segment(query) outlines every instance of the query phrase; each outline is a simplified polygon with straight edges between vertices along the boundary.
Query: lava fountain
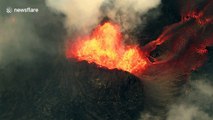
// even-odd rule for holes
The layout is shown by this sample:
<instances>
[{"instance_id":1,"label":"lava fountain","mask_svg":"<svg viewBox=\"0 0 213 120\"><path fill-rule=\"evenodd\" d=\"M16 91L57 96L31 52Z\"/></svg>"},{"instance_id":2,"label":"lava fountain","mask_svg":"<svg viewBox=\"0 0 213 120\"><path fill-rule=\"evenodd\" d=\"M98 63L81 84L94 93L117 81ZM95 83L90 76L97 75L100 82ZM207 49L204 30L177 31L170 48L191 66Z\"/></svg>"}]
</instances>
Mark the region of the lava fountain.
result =
<instances>
[{"instance_id":1,"label":"lava fountain","mask_svg":"<svg viewBox=\"0 0 213 120\"><path fill-rule=\"evenodd\" d=\"M92 32L91 36L88 36L80 38L70 44L66 52L66 57L69 58L74 58L78 60L79 61L86 61L89 63L94 63L101 67L105 67L109 69L117 69L129 72L135 75L142 72L146 67L148 61L144 55L144 54L137 45L125 45L123 41L122 40L122 35L120 31L120 27L118 25L108 22L107 22L102 25L100 25Z\"/></svg>"}]
</instances>

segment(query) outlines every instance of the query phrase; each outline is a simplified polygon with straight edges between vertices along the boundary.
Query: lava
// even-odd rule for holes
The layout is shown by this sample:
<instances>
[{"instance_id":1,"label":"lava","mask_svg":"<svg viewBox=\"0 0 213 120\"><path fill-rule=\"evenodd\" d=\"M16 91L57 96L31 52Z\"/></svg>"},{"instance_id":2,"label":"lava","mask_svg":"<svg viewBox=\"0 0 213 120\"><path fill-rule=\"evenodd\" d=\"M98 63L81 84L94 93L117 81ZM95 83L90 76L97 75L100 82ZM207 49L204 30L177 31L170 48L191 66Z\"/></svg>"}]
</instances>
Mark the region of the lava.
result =
<instances>
[{"instance_id":1,"label":"lava","mask_svg":"<svg viewBox=\"0 0 213 120\"><path fill-rule=\"evenodd\" d=\"M86 61L89 63L94 63L101 67L105 67L109 69L117 69L129 72L133 74L137 74L138 72L142 72L145 68L148 62L143 53L139 48L137 45L125 45L122 40L122 34L121 34L119 26L111 23L107 22L102 25L100 25L92 32L91 36L87 36L82 38L77 39L74 43L71 43L68 48L66 52L66 57L69 58L74 58L78 60L79 61Z\"/></svg>"}]
</instances>

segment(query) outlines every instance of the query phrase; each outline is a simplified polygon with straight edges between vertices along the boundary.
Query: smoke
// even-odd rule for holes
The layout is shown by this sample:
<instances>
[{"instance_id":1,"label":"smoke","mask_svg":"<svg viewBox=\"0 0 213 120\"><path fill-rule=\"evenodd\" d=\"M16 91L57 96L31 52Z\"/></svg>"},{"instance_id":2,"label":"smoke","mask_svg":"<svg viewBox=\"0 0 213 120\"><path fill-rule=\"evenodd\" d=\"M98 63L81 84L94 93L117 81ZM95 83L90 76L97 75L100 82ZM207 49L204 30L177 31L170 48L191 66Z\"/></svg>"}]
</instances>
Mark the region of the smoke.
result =
<instances>
[{"instance_id":1,"label":"smoke","mask_svg":"<svg viewBox=\"0 0 213 120\"><path fill-rule=\"evenodd\" d=\"M137 26L140 22L145 22L145 17L143 21L140 17L144 15L150 10L156 8L160 5L160 0L148 0L150 1L144 0L114 0L116 1L110 0L92 0L94 1L88 0L70 0L72 1L64 0L46 0L46 4L56 12L60 12L66 15L67 19L66 23L69 30L81 30L86 31L91 30L94 26L98 24L106 17L120 24L124 30L129 30ZM157 14L153 14L153 16L157 16L158 14L160 12L156 12Z\"/></svg>"},{"instance_id":2,"label":"smoke","mask_svg":"<svg viewBox=\"0 0 213 120\"><path fill-rule=\"evenodd\" d=\"M198 81L193 81L191 84L191 91L185 96L180 98L180 103L172 105L170 111L169 109L167 120L178 120L182 119L187 120L212 120L213 118L212 112L213 108L213 85L207 81L205 80L196 80Z\"/></svg>"},{"instance_id":3,"label":"smoke","mask_svg":"<svg viewBox=\"0 0 213 120\"><path fill-rule=\"evenodd\" d=\"M65 0L46 0L47 5L51 7L54 10L58 12L60 12L66 15L67 19L66 24L69 29L75 29L73 30L80 28L80 30L84 30L86 28L91 28L91 26L96 25L99 21L100 11L99 9L103 1L103 0Z\"/></svg>"},{"instance_id":4,"label":"smoke","mask_svg":"<svg viewBox=\"0 0 213 120\"><path fill-rule=\"evenodd\" d=\"M45 66L49 65L54 62L52 58L57 58L59 54L61 49L62 49L60 45L63 44L63 37L65 32L63 27L62 20L63 22L63 17L51 13L42 0L35 2L24 0L19 1L10 3L6 0L0 1L0 6L2 13L0 16L0 61L0 94L2 94L1 91L6 89L10 89L10 88L14 89L22 90L19 85L21 85L28 80L35 81L38 79L34 76L41 76L39 75L35 75L37 72L34 71L41 71L43 68L40 70L41 66ZM7 13L6 10L7 7L16 8L23 8L30 7L39 9L39 13ZM24 69L29 69L25 71L25 73L20 71ZM26 73L26 71L30 71L30 73ZM23 78L27 76L27 79Z\"/></svg>"},{"instance_id":5,"label":"smoke","mask_svg":"<svg viewBox=\"0 0 213 120\"><path fill-rule=\"evenodd\" d=\"M61 29L63 17L52 14L46 6L44 1L32 2L26 1L28 0L24 0L17 2L9 2L5 0L0 1L2 14L0 16L0 53L0 66L9 65L14 62L18 63L19 62L28 62L33 61L38 58L38 60L40 55L55 55L60 45L58 41L62 42L60 36L64 31ZM6 13L6 7L17 8L23 8L30 7L39 9L39 13ZM54 33L58 33L57 35Z\"/></svg>"},{"instance_id":6,"label":"smoke","mask_svg":"<svg viewBox=\"0 0 213 120\"><path fill-rule=\"evenodd\" d=\"M146 14L151 10L155 8L158 8L161 2L160 0L148 0L150 1L144 0L118 0L114 1L108 1L108 4L105 6L112 6L110 7L106 7L105 11L108 17L115 21L119 23L125 31L131 30L141 23L146 24L147 20L147 17L145 17L145 13ZM155 17L159 15L160 13L158 9L150 15L150 17L153 16Z\"/></svg>"},{"instance_id":7,"label":"smoke","mask_svg":"<svg viewBox=\"0 0 213 120\"><path fill-rule=\"evenodd\" d=\"M213 86L210 80L207 80L202 79L198 80L191 80L189 86L184 88L185 94L182 95L177 98L178 99L174 104L174 99L172 105L170 102L168 105L168 112L167 112L160 114L153 114L151 110L151 112L142 112L139 120L182 120L180 119L187 120L212 120L213 118L212 109L213 111Z\"/></svg>"},{"instance_id":8,"label":"smoke","mask_svg":"<svg viewBox=\"0 0 213 120\"><path fill-rule=\"evenodd\" d=\"M186 105L176 105L178 106L173 106L169 113L169 115L167 119L168 120L178 120L182 119L187 120L212 120L212 118L205 112L199 109L199 107L191 105L192 106L188 105L190 106Z\"/></svg>"},{"instance_id":9,"label":"smoke","mask_svg":"<svg viewBox=\"0 0 213 120\"><path fill-rule=\"evenodd\" d=\"M6 64L15 60L32 60L33 58L33 53L32 55L33 50L38 50L42 49L40 46L40 40L38 36L35 33L32 28L32 24L28 21L22 16L15 15L11 16L5 17L0 17L0 26L1 24L0 32L1 39L0 37L0 65L5 64Z\"/></svg>"}]
</instances>

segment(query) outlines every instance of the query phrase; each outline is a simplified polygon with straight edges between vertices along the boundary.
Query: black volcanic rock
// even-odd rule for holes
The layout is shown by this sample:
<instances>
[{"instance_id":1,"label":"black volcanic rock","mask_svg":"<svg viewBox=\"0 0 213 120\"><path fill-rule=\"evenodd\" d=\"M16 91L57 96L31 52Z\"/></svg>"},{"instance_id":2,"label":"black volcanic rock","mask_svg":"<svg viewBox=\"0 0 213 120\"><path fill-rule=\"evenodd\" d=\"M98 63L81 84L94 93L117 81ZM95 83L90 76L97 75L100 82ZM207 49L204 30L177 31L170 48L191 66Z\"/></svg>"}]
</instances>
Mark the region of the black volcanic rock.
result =
<instances>
[{"instance_id":1,"label":"black volcanic rock","mask_svg":"<svg viewBox=\"0 0 213 120\"><path fill-rule=\"evenodd\" d=\"M9 65L0 71L1 76L0 101L0 119L5 120L11 120L15 119L22 120L64 120L110 120L114 119L119 120L131 120L138 119L140 113L143 109L144 101L143 86L140 80L129 73L117 70L109 70L104 68L100 68L93 64L89 64L85 62L77 62L59 59L53 62L47 61L46 62L40 61L33 63L22 63L20 62Z\"/></svg>"},{"instance_id":2,"label":"black volcanic rock","mask_svg":"<svg viewBox=\"0 0 213 120\"><path fill-rule=\"evenodd\" d=\"M65 61L64 67L63 74L61 74L61 83L60 85L66 93L65 92L65 96L69 96L67 103L68 105L64 104L64 105L59 105L60 107L58 109L54 109L56 114L58 114L55 118L60 117L60 119L72 118L78 120L83 119L87 119L87 120L91 119L106 120L116 119L129 120L137 119L139 116L139 114L143 109L144 100L143 95L143 88L140 80L129 73L117 70L109 70L105 68L100 68L93 64L89 64L86 62L73 62L69 61L66 63ZM64 111L59 114L62 108L64 106Z\"/></svg>"}]
</instances>

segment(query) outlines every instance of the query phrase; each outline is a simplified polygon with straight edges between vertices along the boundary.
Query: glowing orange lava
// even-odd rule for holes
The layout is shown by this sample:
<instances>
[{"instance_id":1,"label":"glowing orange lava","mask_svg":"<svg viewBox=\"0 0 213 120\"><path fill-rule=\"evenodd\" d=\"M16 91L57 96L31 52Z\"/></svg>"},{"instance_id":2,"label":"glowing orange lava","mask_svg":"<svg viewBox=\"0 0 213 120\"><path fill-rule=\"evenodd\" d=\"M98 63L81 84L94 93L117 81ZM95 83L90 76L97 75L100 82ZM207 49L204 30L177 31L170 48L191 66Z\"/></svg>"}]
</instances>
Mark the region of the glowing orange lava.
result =
<instances>
[{"instance_id":1,"label":"glowing orange lava","mask_svg":"<svg viewBox=\"0 0 213 120\"><path fill-rule=\"evenodd\" d=\"M80 61L86 60L89 63L95 63L101 67L105 67L109 69L118 69L130 72L131 73L136 73L140 71L140 72L144 69L147 62L139 48L136 45L126 46L122 43L122 36L120 30L118 26L111 23L106 23L102 25L97 27L93 32L91 36L89 37L80 38L70 45L66 53L67 58L75 58Z\"/></svg>"}]
</instances>

